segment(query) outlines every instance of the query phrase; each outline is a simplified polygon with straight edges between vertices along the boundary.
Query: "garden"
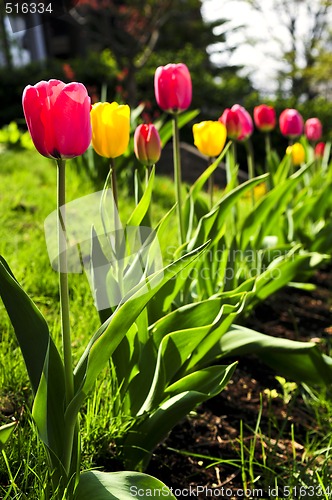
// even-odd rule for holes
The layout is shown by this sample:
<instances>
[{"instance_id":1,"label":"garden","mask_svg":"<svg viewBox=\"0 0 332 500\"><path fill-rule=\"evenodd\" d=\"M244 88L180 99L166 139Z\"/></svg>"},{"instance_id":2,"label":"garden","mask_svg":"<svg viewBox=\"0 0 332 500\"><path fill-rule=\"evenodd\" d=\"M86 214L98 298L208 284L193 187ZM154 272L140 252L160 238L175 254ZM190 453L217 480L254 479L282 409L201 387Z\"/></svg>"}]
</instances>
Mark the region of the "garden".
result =
<instances>
[{"instance_id":1,"label":"garden","mask_svg":"<svg viewBox=\"0 0 332 500\"><path fill-rule=\"evenodd\" d=\"M0 121L0 245L0 500L127 500L131 498L324 499L332 498L332 346L331 342L332 272L332 167L329 98L305 99L305 90L295 98L296 79L290 99L265 99L255 91L245 98L248 80L226 71L224 79L203 72L203 52L185 43L174 59L168 47L149 52L144 73L127 65L120 72L120 59L105 50L98 59L92 52L86 65L80 60L1 72L9 97ZM129 17L138 23L125 25L138 43L130 50L140 51L138 31L147 29L149 8L143 21L129 7ZM168 25L168 41L177 35L177 27ZM198 28L189 15L188 25ZM140 102L135 94L147 95Z\"/></svg>"},{"instance_id":2,"label":"garden","mask_svg":"<svg viewBox=\"0 0 332 500\"><path fill-rule=\"evenodd\" d=\"M190 110L193 89L187 65L180 63L157 67L154 78L155 100L168 117L155 124L141 123L140 112L124 104L101 102L92 105L84 84L50 80L27 86L23 93L23 109L30 137L12 125L3 132L24 144L25 153L4 149L1 154L1 242L0 291L4 306L1 313L1 369L1 498L97 499L165 496L180 498L187 496L237 498L330 498L331 405L330 308L331 183L330 144L320 142L323 127L317 116L304 120L296 109L286 108L277 119L274 108L261 103L254 108L253 119L246 109L237 104L225 110L215 121L198 121L197 112ZM191 186L182 181L180 137L182 126L192 121L193 143L206 162L206 168ZM164 144L173 140L174 181L155 175ZM266 146L265 172L258 175L250 136L260 134ZM140 164L126 185L117 183L122 161L134 154ZM106 161L108 169L103 189L96 192L87 164L93 171ZM281 159L273 147L273 131L277 126L290 143ZM239 183L237 155L241 147L247 153L248 179ZM225 168L227 183L224 189L216 188L213 177L219 168Z\"/></svg>"}]
</instances>

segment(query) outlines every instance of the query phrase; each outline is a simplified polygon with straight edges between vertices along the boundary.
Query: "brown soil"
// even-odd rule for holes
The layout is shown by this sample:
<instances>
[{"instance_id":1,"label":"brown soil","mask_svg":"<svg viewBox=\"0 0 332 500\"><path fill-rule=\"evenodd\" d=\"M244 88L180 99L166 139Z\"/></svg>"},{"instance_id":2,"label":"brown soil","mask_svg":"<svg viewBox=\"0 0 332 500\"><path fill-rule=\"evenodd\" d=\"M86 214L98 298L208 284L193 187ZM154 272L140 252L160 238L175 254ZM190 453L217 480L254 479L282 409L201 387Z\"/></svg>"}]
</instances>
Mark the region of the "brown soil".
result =
<instances>
[{"instance_id":1,"label":"brown soil","mask_svg":"<svg viewBox=\"0 0 332 500\"><path fill-rule=\"evenodd\" d=\"M293 467L295 461L301 468L305 439L311 429L319 436L316 417L306 405L300 387L287 405L282 396L283 391L274 373L254 356L240 359L232 380L220 395L208 401L196 410L196 414L187 418L173 429L167 440L156 449L147 472L161 479L178 494L176 498L225 498L229 499L248 498L273 498L274 476L278 473L278 484L287 485L287 469ZM332 338L332 269L326 269L317 273L312 281L317 288L310 292L288 287L271 297L257 308L247 322L247 326L263 333L295 340L317 342L325 353L329 351ZM254 477L259 479L253 485L247 470L245 474L246 484L241 469L241 443L240 436L242 427L244 454L248 466L249 452L245 449L254 446L255 429L261 409L262 413L255 448L255 459L260 465L254 466ZM314 462L311 468L305 460L303 466L310 477L314 468ZM243 493L244 485L253 493L245 497ZM266 469L262 466L265 460Z\"/></svg>"}]
</instances>

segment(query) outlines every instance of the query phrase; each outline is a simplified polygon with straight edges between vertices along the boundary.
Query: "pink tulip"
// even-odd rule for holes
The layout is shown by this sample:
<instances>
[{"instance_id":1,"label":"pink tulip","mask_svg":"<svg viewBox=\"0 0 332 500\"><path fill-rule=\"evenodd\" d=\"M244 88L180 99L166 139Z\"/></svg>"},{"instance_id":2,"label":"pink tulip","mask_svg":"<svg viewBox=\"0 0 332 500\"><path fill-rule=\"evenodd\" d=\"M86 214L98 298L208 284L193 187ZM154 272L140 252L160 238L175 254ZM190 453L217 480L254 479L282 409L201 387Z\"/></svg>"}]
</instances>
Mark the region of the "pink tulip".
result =
<instances>
[{"instance_id":1,"label":"pink tulip","mask_svg":"<svg viewBox=\"0 0 332 500\"><path fill-rule=\"evenodd\" d=\"M178 64L169 64L165 66L161 66L156 69L154 81L155 94L157 103L161 109L170 113L177 113L185 110L190 106L192 98L192 85L190 73L186 65L182 63Z\"/></svg>"},{"instance_id":2,"label":"pink tulip","mask_svg":"<svg viewBox=\"0 0 332 500\"><path fill-rule=\"evenodd\" d=\"M265 104L258 105L254 109L254 121L256 126L260 131L264 132L268 132L274 129L276 124L276 113L274 108Z\"/></svg>"},{"instance_id":3,"label":"pink tulip","mask_svg":"<svg viewBox=\"0 0 332 500\"><path fill-rule=\"evenodd\" d=\"M234 104L231 109L226 108L223 113L219 119L225 125L227 129L227 134L229 138L240 141L245 141L250 137L253 132L254 127L252 119L250 115L247 110L243 107L237 104Z\"/></svg>"},{"instance_id":4,"label":"pink tulip","mask_svg":"<svg viewBox=\"0 0 332 500\"><path fill-rule=\"evenodd\" d=\"M154 164L159 160L161 153L161 143L159 134L156 128L153 124L140 124L136 129L134 135L134 151L137 158L141 163L145 165L150 166Z\"/></svg>"},{"instance_id":5,"label":"pink tulip","mask_svg":"<svg viewBox=\"0 0 332 500\"><path fill-rule=\"evenodd\" d=\"M303 133L303 119L300 113L295 109L286 108L280 115L279 120L280 130L283 135L292 138L299 136Z\"/></svg>"},{"instance_id":6,"label":"pink tulip","mask_svg":"<svg viewBox=\"0 0 332 500\"><path fill-rule=\"evenodd\" d=\"M53 79L49 81L41 81L33 86L28 85L24 90L22 101L25 118L34 144L39 153L49 158L60 159L72 158L83 154L89 146L91 141L90 98L83 84L74 82L66 84L61 81Z\"/></svg>"},{"instance_id":7,"label":"pink tulip","mask_svg":"<svg viewBox=\"0 0 332 500\"><path fill-rule=\"evenodd\" d=\"M325 149L325 143L323 142L318 142L315 147L314 151L316 159L317 158L323 158Z\"/></svg>"},{"instance_id":8,"label":"pink tulip","mask_svg":"<svg viewBox=\"0 0 332 500\"><path fill-rule=\"evenodd\" d=\"M305 129L304 127L306 138L310 141L317 141L321 138L322 134L322 125L321 121L317 118L313 117L315 118L309 118L305 123Z\"/></svg>"}]
</instances>

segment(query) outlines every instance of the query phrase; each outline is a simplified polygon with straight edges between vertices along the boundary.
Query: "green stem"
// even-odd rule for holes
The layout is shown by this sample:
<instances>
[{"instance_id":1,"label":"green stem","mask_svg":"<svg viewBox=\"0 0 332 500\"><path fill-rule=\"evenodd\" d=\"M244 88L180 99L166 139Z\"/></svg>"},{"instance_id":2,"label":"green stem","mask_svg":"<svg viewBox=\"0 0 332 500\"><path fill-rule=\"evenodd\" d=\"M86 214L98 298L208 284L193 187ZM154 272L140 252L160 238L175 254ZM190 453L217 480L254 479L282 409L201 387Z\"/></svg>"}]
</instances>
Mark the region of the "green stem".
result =
<instances>
[{"instance_id":1,"label":"green stem","mask_svg":"<svg viewBox=\"0 0 332 500\"><path fill-rule=\"evenodd\" d=\"M68 405L72 399L74 394L74 385L72 359L71 339L70 330L70 319L67 262L66 237L65 202L66 204L65 188L65 160L57 160L58 170L58 184L57 188L58 196L57 200L58 222L58 234L59 256L58 262L59 264L59 281L60 303L61 327L62 334L63 352L65 375L66 405Z\"/></svg>"},{"instance_id":2,"label":"green stem","mask_svg":"<svg viewBox=\"0 0 332 500\"><path fill-rule=\"evenodd\" d=\"M115 164L115 159L111 157L110 162L111 174L112 190L115 203L117 210L118 208L118 192L116 175Z\"/></svg>"},{"instance_id":3,"label":"green stem","mask_svg":"<svg viewBox=\"0 0 332 500\"><path fill-rule=\"evenodd\" d=\"M182 188L181 169L180 148L179 139L178 118L177 114L173 114L173 152L174 172L174 176L176 192L177 211L179 228L179 240L181 247L185 240L185 234L182 213L182 207L181 186Z\"/></svg>"},{"instance_id":4,"label":"green stem","mask_svg":"<svg viewBox=\"0 0 332 500\"><path fill-rule=\"evenodd\" d=\"M208 183L208 189L210 201L210 207L212 210L213 204L213 197L214 179L214 173L212 173L209 178ZM208 166L210 166L213 162L213 158L209 158Z\"/></svg>"},{"instance_id":5,"label":"green stem","mask_svg":"<svg viewBox=\"0 0 332 500\"><path fill-rule=\"evenodd\" d=\"M266 163L266 171L270 174L268 180L269 189L270 191L273 187L273 176L274 172L272 167L271 154L271 139L270 134L271 133L267 132L264 134L265 138L265 143Z\"/></svg>"},{"instance_id":6,"label":"green stem","mask_svg":"<svg viewBox=\"0 0 332 500\"><path fill-rule=\"evenodd\" d=\"M66 406L67 408L74 396L74 384L70 327L70 316L69 299L68 280L67 257L66 221L65 206L66 202L65 181L65 160L57 160L58 171L57 182L58 244L58 250L59 256L58 260L59 270L59 284L61 325L63 352L65 383L65 390ZM78 434L77 421L65 429L66 435L65 448L63 451L63 462L67 476L64 483L60 486L60 491L68 486L70 481L73 460L77 463L77 458L73 457L75 430ZM75 462L75 471L78 464Z\"/></svg>"},{"instance_id":7,"label":"green stem","mask_svg":"<svg viewBox=\"0 0 332 500\"><path fill-rule=\"evenodd\" d=\"M115 234L114 232L115 242L115 252L117 271L118 284L120 292L121 298L122 298L124 294L123 273L123 250L122 250L124 242L123 239L125 234L120 231L121 227L121 223L119 215L118 206L118 193L116 173L115 164L115 159L111 157L110 161L111 179L112 191L115 205L114 210L114 226Z\"/></svg>"},{"instance_id":8,"label":"green stem","mask_svg":"<svg viewBox=\"0 0 332 500\"><path fill-rule=\"evenodd\" d=\"M267 164L269 164L269 158L271 154L271 139L270 134L271 133L267 132L263 135L265 135L265 146L266 154Z\"/></svg>"},{"instance_id":9,"label":"green stem","mask_svg":"<svg viewBox=\"0 0 332 500\"><path fill-rule=\"evenodd\" d=\"M251 143L250 139L249 139L245 141L245 145L247 154L248 174L249 180L253 179L255 175L254 168L254 159L252 143ZM251 189L252 206L253 205L254 207L255 202L254 189Z\"/></svg>"}]
</instances>

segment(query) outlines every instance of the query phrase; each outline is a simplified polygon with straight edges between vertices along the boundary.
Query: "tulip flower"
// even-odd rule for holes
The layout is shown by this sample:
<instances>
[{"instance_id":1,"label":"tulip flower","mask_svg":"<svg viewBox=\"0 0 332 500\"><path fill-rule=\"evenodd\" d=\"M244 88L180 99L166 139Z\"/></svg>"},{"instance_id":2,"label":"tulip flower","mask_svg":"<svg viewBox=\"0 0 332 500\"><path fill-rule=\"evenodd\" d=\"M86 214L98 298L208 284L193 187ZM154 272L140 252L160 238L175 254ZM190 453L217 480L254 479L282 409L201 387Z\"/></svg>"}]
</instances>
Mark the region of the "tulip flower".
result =
<instances>
[{"instance_id":1,"label":"tulip flower","mask_svg":"<svg viewBox=\"0 0 332 500\"><path fill-rule=\"evenodd\" d=\"M258 129L263 132L268 132L274 129L276 124L276 113L274 108L265 104L260 105L255 107L253 115L255 124Z\"/></svg>"},{"instance_id":2,"label":"tulip flower","mask_svg":"<svg viewBox=\"0 0 332 500\"><path fill-rule=\"evenodd\" d=\"M218 121L203 121L193 125L194 143L199 151L203 154L209 157L214 157L219 155L224 147L226 139L227 134L227 130L225 125Z\"/></svg>"},{"instance_id":3,"label":"tulip flower","mask_svg":"<svg viewBox=\"0 0 332 500\"><path fill-rule=\"evenodd\" d=\"M292 145L287 147L286 152L286 154L291 156L291 159L294 166L298 166L305 162L305 150L301 143L297 142Z\"/></svg>"},{"instance_id":4,"label":"tulip flower","mask_svg":"<svg viewBox=\"0 0 332 500\"><path fill-rule=\"evenodd\" d=\"M169 64L165 66L161 66L156 69L154 80L155 97L159 107L163 110L172 113L177 113L185 110L190 106L192 98L192 85L190 73L186 65L182 63L178 64Z\"/></svg>"},{"instance_id":5,"label":"tulip flower","mask_svg":"<svg viewBox=\"0 0 332 500\"><path fill-rule=\"evenodd\" d=\"M231 109L226 108L223 113L219 119L220 122L224 123L227 129L227 134L229 138L239 141L244 141L248 139L252 134L254 128L252 119L250 115L247 110L243 107L237 104L234 104Z\"/></svg>"},{"instance_id":6,"label":"tulip flower","mask_svg":"<svg viewBox=\"0 0 332 500\"><path fill-rule=\"evenodd\" d=\"M305 123L304 129L305 133L306 136L309 141L317 141L321 138L322 134L322 125L321 121L317 118L313 117L315 118L309 118Z\"/></svg>"},{"instance_id":7,"label":"tulip flower","mask_svg":"<svg viewBox=\"0 0 332 500\"><path fill-rule=\"evenodd\" d=\"M115 102L110 103L106 102L103 103L99 102L92 106L91 112L92 132L92 145L96 152L101 156L113 159L123 154L128 147L130 131L130 109L128 105L120 105Z\"/></svg>"},{"instance_id":8,"label":"tulip flower","mask_svg":"<svg viewBox=\"0 0 332 500\"><path fill-rule=\"evenodd\" d=\"M323 142L318 142L315 147L314 151L315 157L316 158L320 159L323 158L325 149L325 143Z\"/></svg>"},{"instance_id":9,"label":"tulip flower","mask_svg":"<svg viewBox=\"0 0 332 500\"><path fill-rule=\"evenodd\" d=\"M33 86L28 85L24 90L22 100L24 113L28 128L34 144L39 153L46 157L58 160L63 160L81 155L86 151L91 142L90 101L87 91L83 84L75 82L66 84L58 80L53 79L48 81L41 81Z\"/></svg>"},{"instance_id":10,"label":"tulip flower","mask_svg":"<svg viewBox=\"0 0 332 500\"><path fill-rule=\"evenodd\" d=\"M303 132L303 119L300 113L295 109L286 108L281 114L279 118L279 123L281 134L290 138L294 138L301 135Z\"/></svg>"},{"instance_id":11,"label":"tulip flower","mask_svg":"<svg viewBox=\"0 0 332 500\"><path fill-rule=\"evenodd\" d=\"M190 73L186 65L182 63L178 64L169 64L165 66L161 66L156 69L154 80L155 97L160 108L165 111L173 114L173 154L174 174L179 231L179 242L181 246L184 242L185 238L185 232L182 214L182 201L181 188L182 180L180 150L178 119L178 114L186 109L190 106L192 98L192 85Z\"/></svg>"},{"instance_id":12,"label":"tulip flower","mask_svg":"<svg viewBox=\"0 0 332 500\"><path fill-rule=\"evenodd\" d=\"M136 129L134 135L134 151L137 158L141 163L147 166L151 166L156 163L159 159L161 154L161 142L159 134L156 128L153 124L140 124Z\"/></svg>"},{"instance_id":13,"label":"tulip flower","mask_svg":"<svg viewBox=\"0 0 332 500\"><path fill-rule=\"evenodd\" d=\"M227 135L227 130L225 125L219 121L203 121L193 125L193 129L194 143L199 151L210 158L217 156L220 154L224 147ZM213 203L213 187L214 183L213 172L209 178L210 205L212 209Z\"/></svg>"}]
</instances>

